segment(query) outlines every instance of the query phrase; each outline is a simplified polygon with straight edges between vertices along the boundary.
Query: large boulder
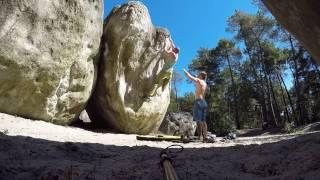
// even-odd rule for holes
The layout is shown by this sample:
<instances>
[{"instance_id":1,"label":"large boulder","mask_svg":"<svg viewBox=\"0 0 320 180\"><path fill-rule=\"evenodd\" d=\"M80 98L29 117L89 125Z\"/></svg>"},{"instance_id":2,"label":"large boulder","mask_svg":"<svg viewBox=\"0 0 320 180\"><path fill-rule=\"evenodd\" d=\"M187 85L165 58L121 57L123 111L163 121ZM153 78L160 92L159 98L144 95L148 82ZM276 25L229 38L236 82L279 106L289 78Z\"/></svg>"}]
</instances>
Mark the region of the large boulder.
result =
<instances>
[{"instance_id":1,"label":"large boulder","mask_svg":"<svg viewBox=\"0 0 320 180\"><path fill-rule=\"evenodd\" d=\"M126 133L146 134L158 128L165 114L170 101L170 81L172 74L172 67L176 61L177 55L177 50L174 46L167 30L153 27L147 8L141 3L136 1L132 1L121 6L114 8L105 21L103 36L101 44L101 55L97 85L94 93L90 109L92 114L99 115L104 122L116 130Z\"/></svg>"},{"instance_id":2,"label":"large boulder","mask_svg":"<svg viewBox=\"0 0 320 180\"><path fill-rule=\"evenodd\" d=\"M25 1L17 0L2 0L0 3L0 112L12 114L34 119L49 121L60 124L67 124L77 117L83 109L92 91L95 71L94 64L94 58L98 51L102 32L103 18L103 4L102 0L32 0Z\"/></svg>"},{"instance_id":3,"label":"large boulder","mask_svg":"<svg viewBox=\"0 0 320 180\"><path fill-rule=\"evenodd\" d=\"M193 116L188 112L182 112L176 113L170 112L168 113L167 113L164 119L159 128L159 131L162 133L170 135L177 135L194 136L196 129L197 125L195 121L193 121Z\"/></svg>"},{"instance_id":4,"label":"large boulder","mask_svg":"<svg viewBox=\"0 0 320 180\"><path fill-rule=\"evenodd\" d=\"M271 12L283 27L287 29L291 33L295 36L310 53L317 62L320 63L320 50L319 52L320 44L320 10L319 12L320 6L320 0L262 0L266 6Z\"/></svg>"}]
</instances>

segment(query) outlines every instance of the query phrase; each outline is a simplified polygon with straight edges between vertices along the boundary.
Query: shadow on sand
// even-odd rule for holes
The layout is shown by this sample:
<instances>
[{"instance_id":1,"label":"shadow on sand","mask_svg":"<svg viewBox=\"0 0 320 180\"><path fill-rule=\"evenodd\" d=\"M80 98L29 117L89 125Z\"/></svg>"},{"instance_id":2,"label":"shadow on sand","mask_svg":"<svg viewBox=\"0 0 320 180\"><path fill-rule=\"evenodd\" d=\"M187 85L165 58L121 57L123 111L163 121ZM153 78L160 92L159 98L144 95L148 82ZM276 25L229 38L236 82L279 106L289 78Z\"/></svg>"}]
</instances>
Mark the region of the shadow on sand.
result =
<instances>
[{"instance_id":1,"label":"shadow on sand","mask_svg":"<svg viewBox=\"0 0 320 180\"><path fill-rule=\"evenodd\" d=\"M159 154L162 149L144 146L131 147L85 143L65 142L56 142L20 136L12 136L0 135L0 179L10 180L19 179L113 179L163 179L162 171L159 165ZM174 161L174 166L178 174L181 179L286 179L316 179L320 177L320 133L305 135L292 139L269 144L226 147L198 148L193 148L185 149Z\"/></svg>"}]
</instances>

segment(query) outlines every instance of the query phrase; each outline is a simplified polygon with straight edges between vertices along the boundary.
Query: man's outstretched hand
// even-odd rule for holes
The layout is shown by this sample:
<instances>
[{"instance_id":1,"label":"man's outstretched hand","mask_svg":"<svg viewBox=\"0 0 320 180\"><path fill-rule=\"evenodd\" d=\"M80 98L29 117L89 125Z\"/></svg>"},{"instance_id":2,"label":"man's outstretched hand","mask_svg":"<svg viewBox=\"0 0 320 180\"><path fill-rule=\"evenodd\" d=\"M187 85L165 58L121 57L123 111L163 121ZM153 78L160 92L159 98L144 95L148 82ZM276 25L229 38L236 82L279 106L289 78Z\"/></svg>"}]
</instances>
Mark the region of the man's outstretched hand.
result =
<instances>
[{"instance_id":1,"label":"man's outstretched hand","mask_svg":"<svg viewBox=\"0 0 320 180\"><path fill-rule=\"evenodd\" d=\"M185 69L183 69L184 73L185 73L186 77L192 81L197 81L197 78L193 76Z\"/></svg>"},{"instance_id":2,"label":"man's outstretched hand","mask_svg":"<svg viewBox=\"0 0 320 180\"><path fill-rule=\"evenodd\" d=\"M187 77L190 78L191 76L189 72L185 69L183 69L184 72Z\"/></svg>"},{"instance_id":3,"label":"man's outstretched hand","mask_svg":"<svg viewBox=\"0 0 320 180\"><path fill-rule=\"evenodd\" d=\"M190 74L189 73L186 69L183 69L184 72L187 77L189 78Z\"/></svg>"}]
</instances>

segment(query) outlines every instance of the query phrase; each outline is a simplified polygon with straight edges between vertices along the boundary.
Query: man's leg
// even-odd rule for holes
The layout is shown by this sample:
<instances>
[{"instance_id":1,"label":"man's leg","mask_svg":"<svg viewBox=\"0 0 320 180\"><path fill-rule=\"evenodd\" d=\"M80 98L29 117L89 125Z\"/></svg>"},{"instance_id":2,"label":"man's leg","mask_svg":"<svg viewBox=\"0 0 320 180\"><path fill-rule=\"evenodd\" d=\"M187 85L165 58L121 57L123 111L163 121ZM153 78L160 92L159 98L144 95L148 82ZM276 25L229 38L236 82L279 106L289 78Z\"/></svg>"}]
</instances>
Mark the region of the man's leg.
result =
<instances>
[{"instance_id":1,"label":"man's leg","mask_svg":"<svg viewBox=\"0 0 320 180\"><path fill-rule=\"evenodd\" d=\"M207 133L208 135L207 130L207 125L206 121L201 122L203 123L203 138L204 136L203 141L206 142L207 140Z\"/></svg>"},{"instance_id":2,"label":"man's leg","mask_svg":"<svg viewBox=\"0 0 320 180\"><path fill-rule=\"evenodd\" d=\"M193 117L197 123L197 129L199 140L201 140L201 137L203 133L203 130L201 120L201 108L199 107L199 103L197 100L194 102L193 111Z\"/></svg>"},{"instance_id":3,"label":"man's leg","mask_svg":"<svg viewBox=\"0 0 320 180\"><path fill-rule=\"evenodd\" d=\"M197 129L199 140L200 140L203 132L202 127L201 121L197 121Z\"/></svg>"},{"instance_id":4,"label":"man's leg","mask_svg":"<svg viewBox=\"0 0 320 180\"><path fill-rule=\"evenodd\" d=\"M204 130L204 126L203 121L199 122L201 123L201 132L202 140L203 142L205 138L204 133L205 133Z\"/></svg>"},{"instance_id":5,"label":"man's leg","mask_svg":"<svg viewBox=\"0 0 320 180\"><path fill-rule=\"evenodd\" d=\"M193 102L193 108L192 109L193 121L197 122L196 123L196 132L198 136L199 134L199 126L197 121L196 120L196 111L195 102Z\"/></svg>"},{"instance_id":6,"label":"man's leg","mask_svg":"<svg viewBox=\"0 0 320 180\"><path fill-rule=\"evenodd\" d=\"M203 141L206 142L207 140L207 127L206 118L206 114L207 106L205 101L203 101L204 104L203 105L201 114L202 118L201 116L202 124L203 129L202 127L203 138Z\"/></svg>"}]
</instances>

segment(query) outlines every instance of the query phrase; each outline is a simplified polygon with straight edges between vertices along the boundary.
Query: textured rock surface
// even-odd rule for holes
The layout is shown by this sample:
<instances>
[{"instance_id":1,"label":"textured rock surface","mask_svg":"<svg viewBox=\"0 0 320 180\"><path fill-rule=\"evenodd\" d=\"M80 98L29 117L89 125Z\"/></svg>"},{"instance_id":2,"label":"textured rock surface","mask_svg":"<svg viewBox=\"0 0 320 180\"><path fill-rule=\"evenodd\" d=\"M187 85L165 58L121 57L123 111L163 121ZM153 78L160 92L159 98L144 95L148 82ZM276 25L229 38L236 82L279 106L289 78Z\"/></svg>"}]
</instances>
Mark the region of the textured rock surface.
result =
<instances>
[{"instance_id":1,"label":"textured rock surface","mask_svg":"<svg viewBox=\"0 0 320 180\"><path fill-rule=\"evenodd\" d=\"M102 22L103 7L102 0L57 0L53 1L49 0L0 0L0 112L18 115L30 118L49 121L60 124L65 124L69 123L81 112L91 93L94 80L94 63L93 59L97 53L99 47L102 30Z\"/></svg>"},{"instance_id":2,"label":"textured rock surface","mask_svg":"<svg viewBox=\"0 0 320 180\"><path fill-rule=\"evenodd\" d=\"M106 124L121 132L130 133L146 134L158 128L166 112L170 99L170 81L172 73L172 67L176 60L177 54L172 52L174 47L169 34L167 30L154 28L147 9L142 3L132 1L120 7L115 7L105 21L102 43L101 56L99 67L99 75L92 102L95 112L99 114Z\"/></svg>"},{"instance_id":3,"label":"textured rock surface","mask_svg":"<svg viewBox=\"0 0 320 180\"><path fill-rule=\"evenodd\" d=\"M318 63L320 63L320 20L319 22L320 16L320 0L263 0L263 1L267 7L279 22L285 28L295 36L304 46L311 54Z\"/></svg>"},{"instance_id":4,"label":"textured rock surface","mask_svg":"<svg viewBox=\"0 0 320 180\"><path fill-rule=\"evenodd\" d=\"M175 113L169 112L171 113L167 113L159 129L159 131L165 134L172 135L185 135L194 136L196 129L196 122L193 121L193 118L191 114L187 112Z\"/></svg>"}]
</instances>

